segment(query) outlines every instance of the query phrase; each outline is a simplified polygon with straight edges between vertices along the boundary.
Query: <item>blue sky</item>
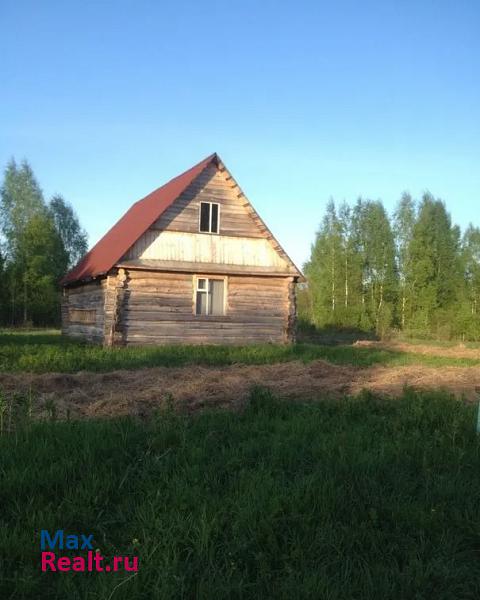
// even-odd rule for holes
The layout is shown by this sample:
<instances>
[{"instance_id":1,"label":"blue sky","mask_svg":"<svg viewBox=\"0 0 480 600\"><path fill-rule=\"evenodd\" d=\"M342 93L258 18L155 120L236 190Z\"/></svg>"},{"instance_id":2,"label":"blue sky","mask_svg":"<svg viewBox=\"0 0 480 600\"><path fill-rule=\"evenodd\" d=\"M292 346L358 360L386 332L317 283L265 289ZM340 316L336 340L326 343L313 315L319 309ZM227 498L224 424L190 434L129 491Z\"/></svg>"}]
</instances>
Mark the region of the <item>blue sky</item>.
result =
<instances>
[{"instance_id":1,"label":"blue sky","mask_svg":"<svg viewBox=\"0 0 480 600\"><path fill-rule=\"evenodd\" d=\"M480 196L480 8L479 0L325 2L244 0L231 2L91 1L0 1L0 168L12 157L29 159L47 196L59 191L74 205L93 245L133 202L216 150L279 240L298 265L305 261L328 198L353 201L359 196L382 199L391 210L404 189L419 197L426 189L446 200L454 220L463 226L478 219Z\"/></svg>"}]
</instances>

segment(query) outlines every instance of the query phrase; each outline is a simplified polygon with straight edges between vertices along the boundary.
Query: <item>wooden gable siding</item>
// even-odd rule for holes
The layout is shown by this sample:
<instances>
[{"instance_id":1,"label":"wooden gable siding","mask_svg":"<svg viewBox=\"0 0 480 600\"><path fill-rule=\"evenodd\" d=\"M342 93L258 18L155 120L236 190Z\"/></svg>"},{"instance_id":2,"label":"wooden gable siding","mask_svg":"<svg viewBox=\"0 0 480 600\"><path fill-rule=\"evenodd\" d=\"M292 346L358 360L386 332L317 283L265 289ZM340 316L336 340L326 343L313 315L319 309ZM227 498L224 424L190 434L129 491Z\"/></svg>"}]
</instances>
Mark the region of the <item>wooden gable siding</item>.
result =
<instances>
[{"instance_id":1,"label":"wooden gable siding","mask_svg":"<svg viewBox=\"0 0 480 600\"><path fill-rule=\"evenodd\" d=\"M228 276L226 288L226 315L211 317L194 315L194 297L193 278L192 274L130 271L126 283L118 326L118 335L125 344L163 344L176 343L199 344L242 344L272 342L279 343L290 341L292 333L291 324L292 307L291 303L292 277Z\"/></svg>"},{"instance_id":2,"label":"wooden gable siding","mask_svg":"<svg viewBox=\"0 0 480 600\"><path fill-rule=\"evenodd\" d=\"M62 315L62 333L71 336L80 337L93 342L103 342L104 338L104 324L105 282L97 280L77 287L70 287L64 288L61 307ZM83 314L87 317L82 323L82 319L77 317Z\"/></svg>"},{"instance_id":3,"label":"wooden gable siding","mask_svg":"<svg viewBox=\"0 0 480 600\"><path fill-rule=\"evenodd\" d=\"M151 228L159 230L198 233L199 220L198 205L203 201L220 203L220 235L253 238L260 238L265 237L264 232L260 230L248 211L243 198L239 197L225 173L212 166L206 169L173 204L169 207Z\"/></svg>"},{"instance_id":4,"label":"wooden gable siding","mask_svg":"<svg viewBox=\"0 0 480 600\"><path fill-rule=\"evenodd\" d=\"M275 270L287 270L288 266L286 262L273 248L267 239L231 237L199 233L189 233L166 231L148 231L142 237L127 256L127 260L143 259L154 260L179 261L183 263L213 263L229 265L238 265L258 267L270 267Z\"/></svg>"},{"instance_id":5,"label":"wooden gable siding","mask_svg":"<svg viewBox=\"0 0 480 600\"><path fill-rule=\"evenodd\" d=\"M205 170L174 203L130 249L123 259L128 260L145 259L259 266L285 270L289 268L288 263L275 247L265 229L254 218L248 203L224 172L212 167ZM220 234L207 234L199 232L199 211L201 201L216 202L220 203Z\"/></svg>"}]
</instances>

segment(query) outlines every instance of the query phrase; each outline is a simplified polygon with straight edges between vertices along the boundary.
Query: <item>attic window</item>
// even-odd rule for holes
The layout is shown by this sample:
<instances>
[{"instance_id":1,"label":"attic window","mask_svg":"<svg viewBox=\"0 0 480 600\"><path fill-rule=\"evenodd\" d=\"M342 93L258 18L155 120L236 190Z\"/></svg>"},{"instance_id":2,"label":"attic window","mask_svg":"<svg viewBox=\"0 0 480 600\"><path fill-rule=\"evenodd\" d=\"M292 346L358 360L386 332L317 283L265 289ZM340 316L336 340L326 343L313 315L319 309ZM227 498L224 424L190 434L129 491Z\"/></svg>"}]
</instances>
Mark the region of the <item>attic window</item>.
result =
<instances>
[{"instance_id":1,"label":"attic window","mask_svg":"<svg viewBox=\"0 0 480 600\"><path fill-rule=\"evenodd\" d=\"M210 315L217 316L225 314L224 301L224 279L219 279L197 278L196 283L195 312L196 315Z\"/></svg>"},{"instance_id":2,"label":"attic window","mask_svg":"<svg viewBox=\"0 0 480 600\"><path fill-rule=\"evenodd\" d=\"M200 202L200 211L199 228L200 232L211 233L219 234L220 207L218 203L206 202Z\"/></svg>"}]
</instances>

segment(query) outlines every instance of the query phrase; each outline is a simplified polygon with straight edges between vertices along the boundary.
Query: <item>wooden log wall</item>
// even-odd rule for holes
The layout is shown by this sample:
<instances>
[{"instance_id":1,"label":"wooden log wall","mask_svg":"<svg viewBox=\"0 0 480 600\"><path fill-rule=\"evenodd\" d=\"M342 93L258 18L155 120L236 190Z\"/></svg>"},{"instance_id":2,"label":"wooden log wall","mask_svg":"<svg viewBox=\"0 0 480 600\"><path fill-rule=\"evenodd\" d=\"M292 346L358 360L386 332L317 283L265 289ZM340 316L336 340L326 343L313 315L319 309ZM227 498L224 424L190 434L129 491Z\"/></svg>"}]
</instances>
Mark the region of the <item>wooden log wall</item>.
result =
<instances>
[{"instance_id":1,"label":"wooden log wall","mask_svg":"<svg viewBox=\"0 0 480 600\"><path fill-rule=\"evenodd\" d=\"M291 340L292 314L292 279L287 277L229 276L226 285L226 316L199 316L194 314L194 298L193 275L182 273L166 273L129 270L125 285L116 329L123 343L140 345L177 343L196 344L244 344L268 342L283 343Z\"/></svg>"},{"instance_id":2,"label":"wooden log wall","mask_svg":"<svg viewBox=\"0 0 480 600\"><path fill-rule=\"evenodd\" d=\"M76 287L64 288L62 300L62 333L74 337L80 337L92 342L103 342L104 326L104 287L100 281L95 281ZM79 322L72 320L71 316L76 313L73 311L95 311L95 317L93 323Z\"/></svg>"},{"instance_id":3,"label":"wooden log wall","mask_svg":"<svg viewBox=\"0 0 480 600\"><path fill-rule=\"evenodd\" d=\"M103 342L105 346L124 345L125 341L124 336L124 332L120 325L121 321L123 308L125 301L125 295L128 277L124 269L120 269L108 275L104 282L104 321Z\"/></svg>"},{"instance_id":4,"label":"wooden log wall","mask_svg":"<svg viewBox=\"0 0 480 600\"><path fill-rule=\"evenodd\" d=\"M285 334L285 341L293 344L296 340L296 324L297 315L296 292L296 283L294 277L290 277L288 280L288 305L287 326Z\"/></svg>"}]
</instances>

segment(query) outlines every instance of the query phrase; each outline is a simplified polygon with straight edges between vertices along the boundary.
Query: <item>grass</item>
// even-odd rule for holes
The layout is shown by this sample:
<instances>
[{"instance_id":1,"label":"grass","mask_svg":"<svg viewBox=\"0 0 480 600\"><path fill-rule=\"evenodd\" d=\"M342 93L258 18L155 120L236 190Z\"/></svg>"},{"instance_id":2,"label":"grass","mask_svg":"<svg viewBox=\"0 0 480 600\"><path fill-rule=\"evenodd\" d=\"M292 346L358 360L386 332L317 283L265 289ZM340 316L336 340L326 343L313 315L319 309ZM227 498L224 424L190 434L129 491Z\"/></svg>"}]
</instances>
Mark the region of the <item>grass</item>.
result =
<instances>
[{"instance_id":1,"label":"grass","mask_svg":"<svg viewBox=\"0 0 480 600\"><path fill-rule=\"evenodd\" d=\"M54 332L40 332L31 333L7 332L0 334L0 372L75 372L81 370L103 372L121 369L133 369L160 366L208 365L253 364L267 364L297 360L306 362L321 359L337 364L350 364L362 367L378 364L389 366L422 365L435 367L452 366L480 366L480 359L433 356L368 347L342 346L327 346L303 343L292 345L263 344L240 347L236 346L159 346L118 348L108 349L69 340Z\"/></svg>"},{"instance_id":2,"label":"grass","mask_svg":"<svg viewBox=\"0 0 480 600\"><path fill-rule=\"evenodd\" d=\"M335 403L295 404L277 401L266 390L256 389L244 413L208 412L193 416L163 413L146 423L130 419L106 421L24 423L14 434L0 436L0 598L119 600L144 599L324 599L329 600L478 599L480 592L480 443L474 432L475 409L441 394L419 394L407 391L401 399L393 403L368 395ZM126 574L40 573L39 529L64 529L69 533L94 534L94 544L106 557L115 554L139 555L139 575L128 580Z\"/></svg>"}]
</instances>

